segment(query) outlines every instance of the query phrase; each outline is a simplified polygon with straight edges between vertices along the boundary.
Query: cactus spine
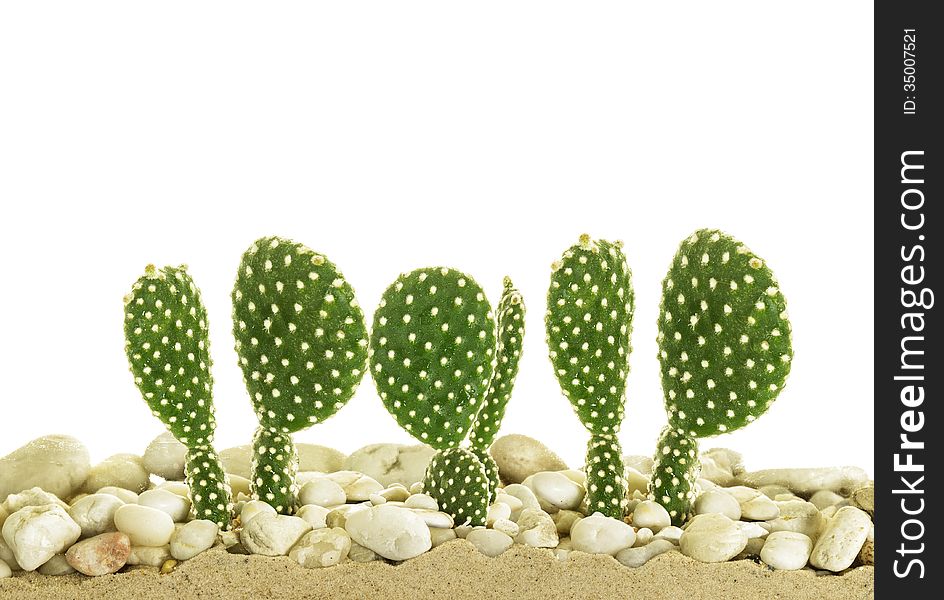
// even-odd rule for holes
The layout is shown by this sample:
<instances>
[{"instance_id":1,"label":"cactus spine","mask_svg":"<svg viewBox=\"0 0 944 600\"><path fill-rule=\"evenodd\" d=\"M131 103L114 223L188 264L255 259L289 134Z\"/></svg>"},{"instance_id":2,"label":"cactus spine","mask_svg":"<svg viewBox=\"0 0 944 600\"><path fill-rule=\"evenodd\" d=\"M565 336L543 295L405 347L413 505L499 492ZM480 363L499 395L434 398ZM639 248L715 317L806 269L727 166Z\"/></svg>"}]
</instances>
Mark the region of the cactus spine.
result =
<instances>
[{"instance_id":1,"label":"cactus spine","mask_svg":"<svg viewBox=\"0 0 944 600\"><path fill-rule=\"evenodd\" d=\"M366 324L352 288L334 264L323 255L293 241L276 237L258 239L243 255L233 291L233 327L240 367L260 425L253 439L253 496L270 504L280 513L291 514L295 509L297 456L291 435L333 415L352 397L363 375L368 353Z\"/></svg>"},{"instance_id":2,"label":"cactus spine","mask_svg":"<svg viewBox=\"0 0 944 600\"><path fill-rule=\"evenodd\" d=\"M697 439L733 431L753 421L767 410L784 386L792 361L791 327L787 316L785 301L774 275L762 259L737 240L719 231L703 229L683 241L664 280L657 338L665 403L669 423L661 436L654 460L650 496L664 505L675 524L682 524L690 514L694 483L700 466L697 457Z\"/></svg>"},{"instance_id":3,"label":"cactus spine","mask_svg":"<svg viewBox=\"0 0 944 600\"><path fill-rule=\"evenodd\" d=\"M211 520L224 529L229 527L232 508L230 489L221 464L212 446L215 429L212 393L213 381L210 371L212 363L209 351L207 315L198 289L184 266L158 269L149 264L143 276L133 284L131 293L125 297L125 348L134 381L152 412L187 449L185 472L191 493L194 518Z\"/></svg>"},{"instance_id":4,"label":"cactus spine","mask_svg":"<svg viewBox=\"0 0 944 600\"><path fill-rule=\"evenodd\" d=\"M459 446L466 438L477 416L494 371L496 340L495 322L490 304L478 283L468 275L450 268L423 268L401 275L384 293L374 317L370 348L370 369L380 396L387 410L408 433L438 450L427 471L425 488L457 522L484 525L490 488L485 468L475 454Z\"/></svg>"},{"instance_id":5,"label":"cactus spine","mask_svg":"<svg viewBox=\"0 0 944 600\"><path fill-rule=\"evenodd\" d=\"M560 260L553 264L545 320L550 358L564 395L568 398L590 436L586 464L589 509L616 518L622 518L627 505L626 482L621 450L617 437L623 418L634 302L631 271L628 267L621 243L590 239L589 235L582 235L578 243L566 250Z\"/></svg>"}]
</instances>

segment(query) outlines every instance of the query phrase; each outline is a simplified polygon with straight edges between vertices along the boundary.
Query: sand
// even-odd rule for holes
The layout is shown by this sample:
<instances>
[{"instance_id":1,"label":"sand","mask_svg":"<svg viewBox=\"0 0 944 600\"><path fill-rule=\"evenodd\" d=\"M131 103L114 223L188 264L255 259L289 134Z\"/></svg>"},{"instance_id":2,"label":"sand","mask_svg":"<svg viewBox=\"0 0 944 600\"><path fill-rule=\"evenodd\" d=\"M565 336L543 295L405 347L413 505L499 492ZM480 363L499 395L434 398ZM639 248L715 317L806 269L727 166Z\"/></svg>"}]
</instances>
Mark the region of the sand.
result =
<instances>
[{"instance_id":1,"label":"sand","mask_svg":"<svg viewBox=\"0 0 944 600\"><path fill-rule=\"evenodd\" d=\"M859 567L838 575L818 575L812 571L778 572L749 560L715 564L698 563L676 552L664 553L637 570L624 567L608 556L573 553L567 561L558 561L550 551L516 546L496 559L483 556L464 540L455 540L397 566L378 561L364 564L348 562L333 568L307 570L288 559L229 554L220 546L179 565L174 572L161 576L156 568L132 567L114 575L92 578L76 575L49 577L30 573L0 580L0 598L14 600L107 598L111 600L201 599L353 599L418 600L440 598L452 600L506 598L510 600L613 599L695 599L728 600L741 598L784 600L818 598L833 600L872 599L874 594L874 567Z\"/></svg>"}]
</instances>

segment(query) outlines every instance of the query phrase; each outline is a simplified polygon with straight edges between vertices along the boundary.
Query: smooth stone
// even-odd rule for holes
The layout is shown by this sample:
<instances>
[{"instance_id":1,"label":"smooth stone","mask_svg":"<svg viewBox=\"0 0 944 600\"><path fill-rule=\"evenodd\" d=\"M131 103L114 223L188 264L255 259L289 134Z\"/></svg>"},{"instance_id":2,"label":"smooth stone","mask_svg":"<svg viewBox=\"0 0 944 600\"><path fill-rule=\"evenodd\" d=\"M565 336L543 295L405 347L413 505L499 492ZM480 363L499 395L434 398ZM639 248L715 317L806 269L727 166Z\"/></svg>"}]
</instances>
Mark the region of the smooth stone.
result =
<instances>
[{"instance_id":1,"label":"smooth stone","mask_svg":"<svg viewBox=\"0 0 944 600\"><path fill-rule=\"evenodd\" d=\"M43 506L49 504L55 504L65 509L68 509L68 505L56 496L37 487L14 494L9 495L3 503L2 506L8 515L28 506Z\"/></svg>"},{"instance_id":2,"label":"smooth stone","mask_svg":"<svg viewBox=\"0 0 944 600\"><path fill-rule=\"evenodd\" d=\"M740 529L735 522L722 514L713 513L694 516L689 522L680 539L680 548L683 554L701 562L711 563L728 561L742 551L747 544L748 538Z\"/></svg>"},{"instance_id":3,"label":"smooth stone","mask_svg":"<svg viewBox=\"0 0 944 600\"><path fill-rule=\"evenodd\" d=\"M277 511L270 505L260 500L250 500L243 505L239 513L241 524L244 526L248 524L253 518L262 514L276 515Z\"/></svg>"},{"instance_id":4,"label":"smooth stone","mask_svg":"<svg viewBox=\"0 0 944 600\"><path fill-rule=\"evenodd\" d=\"M540 508L546 512L552 513L562 509L573 510L579 507L584 497L585 492L584 488L560 472L540 472L527 477L522 484L530 489L538 500Z\"/></svg>"},{"instance_id":5,"label":"smooth stone","mask_svg":"<svg viewBox=\"0 0 944 600\"><path fill-rule=\"evenodd\" d=\"M830 490L820 490L811 495L809 502L813 504L817 509L822 510L830 506L838 505L846 499Z\"/></svg>"},{"instance_id":6,"label":"smooth stone","mask_svg":"<svg viewBox=\"0 0 944 600\"><path fill-rule=\"evenodd\" d=\"M500 531L492 529L475 529L466 536L466 540L471 543L478 551L487 556L491 557L495 557L501 554L510 548L514 544L514 540L508 535Z\"/></svg>"},{"instance_id":7,"label":"smooth stone","mask_svg":"<svg viewBox=\"0 0 944 600\"><path fill-rule=\"evenodd\" d=\"M732 520L739 520L741 517L741 507L737 500L731 495L722 491L716 490L710 490L702 493L697 497L694 503L694 514L722 514Z\"/></svg>"},{"instance_id":8,"label":"smooth stone","mask_svg":"<svg viewBox=\"0 0 944 600\"><path fill-rule=\"evenodd\" d=\"M408 487L423 481L428 464L435 453L434 449L424 444L409 445L381 443L366 446L357 450L345 459L342 469L360 472L371 477L385 487L398 483Z\"/></svg>"},{"instance_id":9,"label":"smooth stone","mask_svg":"<svg viewBox=\"0 0 944 600\"><path fill-rule=\"evenodd\" d=\"M636 539L636 535L632 526L620 520L596 513L592 515L581 519L571 527L570 536L572 548L579 551L596 554L607 554L614 556L620 551L626 548L632 547Z\"/></svg>"},{"instance_id":10,"label":"smooth stone","mask_svg":"<svg viewBox=\"0 0 944 600\"><path fill-rule=\"evenodd\" d=\"M379 559L379 555L372 550L352 541L350 550L348 556L351 561L358 563L365 563L374 561Z\"/></svg>"},{"instance_id":11,"label":"smooth stone","mask_svg":"<svg viewBox=\"0 0 944 600\"><path fill-rule=\"evenodd\" d=\"M632 467L625 467L625 474L627 481L627 489L630 496L637 492L646 495L648 491L650 478Z\"/></svg>"},{"instance_id":12,"label":"smooth stone","mask_svg":"<svg viewBox=\"0 0 944 600\"><path fill-rule=\"evenodd\" d=\"M311 525L305 520L295 516L264 513L256 516L250 520L248 524L244 524L240 537L241 544L251 553L269 556L285 556L304 534L312 530Z\"/></svg>"},{"instance_id":13,"label":"smooth stone","mask_svg":"<svg viewBox=\"0 0 944 600\"><path fill-rule=\"evenodd\" d=\"M781 499L780 497L785 495L794 496L786 487L779 485L767 485L769 486L764 486L758 489L758 491L773 500L777 500Z\"/></svg>"},{"instance_id":14,"label":"smooth stone","mask_svg":"<svg viewBox=\"0 0 944 600\"><path fill-rule=\"evenodd\" d=\"M189 487L186 483L179 481L165 481L158 485L155 489L164 489L180 496L189 498L190 492ZM250 483L246 480L247 485ZM235 487L233 490L236 493Z\"/></svg>"},{"instance_id":15,"label":"smooth stone","mask_svg":"<svg viewBox=\"0 0 944 600\"><path fill-rule=\"evenodd\" d=\"M454 520L452 516L440 511L432 511L424 509L413 509L414 513L420 516L429 528L446 528L450 529L454 527Z\"/></svg>"},{"instance_id":16,"label":"smooth stone","mask_svg":"<svg viewBox=\"0 0 944 600\"><path fill-rule=\"evenodd\" d=\"M147 447L142 457L142 463L147 472L158 476L166 480L183 480L187 449L185 445L178 441L173 434L168 431L156 437Z\"/></svg>"},{"instance_id":17,"label":"smooth stone","mask_svg":"<svg viewBox=\"0 0 944 600\"><path fill-rule=\"evenodd\" d=\"M371 477L362 473L351 471L340 471L325 475L326 478L338 484L343 490L348 502L357 502L368 501L371 494L377 493L384 489L382 485Z\"/></svg>"},{"instance_id":18,"label":"smooth stone","mask_svg":"<svg viewBox=\"0 0 944 600\"><path fill-rule=\"evenodd\" d=\"M118 508L126 504L118 498L109 494L93 494L84 496L70 507L68 512L73 519L81 528L81 537L86 538L96 536L103 533L116 531L114 520L114 515Z\"/></svg>"},{"instance_id":19,"label":"smooth stone","mask_svg":"<svg viewBox=\"0 0 944 600\"><path fill-rule=\"evenodd\" d=\"M802 500L792 500L777 503L780 511L778 518L767 521L771 532L784 531L789 531L804 534L815 542L826 523L826 519L822 514L812 503Z\"/></svg>"},{"instance_id":20,"label":"smooth stone","mask_svg":"<svg viewBox=\"0 0 944 600\"><path fill-rule=\"evenodd\" d=\"M155 508L133 504L125 504L117 509L114 514L114 522L117 530L129 536L131 545L156 547L168 544L174 532L174 521L168 514Z\"/></svg>"},{"instance_id":21,"label":"smooth stone","mask_svg":"<svg viewBox=\"0 0 944 600\"><path fill-rule=\"evenodd\" d=\"M676 526L669 526L656 533L653 537L653 541L663 539L671 542L677 546L680 542L681 537L684 532L682 529Z\"/></svg>"},{"instance_id":22,"label":"smooth stone","mask_svg":"<svg viewBox=\"0 0 944 600\"><path fill-rule=\"evenodd\" d=\"M346 558L351 548L351 538L343 528L324 528L311 531L303 535L289 552L289 557L305 568L320 568L334 566L338 564Z\"/></svg>"},{"instance_id":23,"label":"smooth stone","mask_svg":"<svg viewBox=\"0 0 944 600\"><path fill-rule=\"evenodd\" d=\"M37 573L47 576L61 576L77 572L67 561L65 554L57 554L36 570Z\"/></svg>"},{"instance_id":24,"label":"smooth stone","mask_svg":"<svg viewBox=\"0 0 944 600\"><path fill-rule=\"evenodd\" d=\"M2 535L0 535L0 560L4 561L12 570L21 570L15 558L13 551L5 541Z\"/></svg>"},{"instance_id":25,"label":"smooth stone","mask_svg":"<svg viewBox=\"0 0 944 600\"><path fill-rule=\"evenodd\" d=\"M735 521L736 524L741 531L745 534L748 539L762 538L768 535L770 532L759 523L753 522Z\"/></svg>"},{"instance_id":26,"label":"smooth stone","mask_svg":"<svg viewBox=\"0 0 944 600\"><path fill-rule=\"evenodd\" d=\"M296 516L303 519L311 525L313 529L319 529L327 527L326 518L332 509L312 504L303 506L297 511Z\"/></svg>"},{"instance_id":27,"label":"smooth stone","mask_svg":"<svg viewBox=\"0 0 944 600\"><path fill-rule=\"evenodd\" d=\"M519 532L515 539L517 543L539 548L555 548L559 542L556 526L550 516L539 508L525 508L521 512L516 523L519 528Z\"/></svg>"},{"instance_id":28,"label":"smooth stone","mask_svg":"<svg viewBox=\"0 0 944 600\"><path fill-rule=\"evenodd\" d=\"M663 506L656 502L651 500L646 500L637 504L632 514L633 516L632 520L635 527L644 527L656 532L671 525L671 518L668 512Z\"/></svg>"},{"instance_id":29,"label":"smooth stone","mask_svg":"<svg viewBox=\"0 0 944 600\"><path fill-rule=\"evenodd\" d=\"M404 503L404 507L411 508L433 510L439 510L438 502L430 496L424 493L420 493L418 494L413 494L408 497Z\"/></svg>"},{"instance_id":30,"label":"smooth stone","mask_svg":"<svg viewBox=\"0 0 944 600\"><path fill-rule=\"evenodd\" d=\"M663 553L676 550L676 545L669 541L664 539L658 539L640 547L636 547L626 548L618 552L615 557L619 562L625 566L633 568L641 567L654 557Z\"/></svg>"},{"instance_id":31,"label":"smooth stone","mask_svg":"<svg viewBox=\"0 0 944 600\"><path fill-rule=\"evenodd\" d=\"M623 455L623 463L625 467L633 469L643 475L647 476L651 475L653 464L653 458L648 455Z\"/></svg>"},{"instance_id":32,"label":"smooth stone","mask_svg":"<svg viewBox=\"0 0 944 600\"><path fill-rule=\"evenodd\" d=\"M512 496L519 500L521 507L516 509L513 505L511 520L517 522L521 513L525 510L536 510L544 512L541 508L540 503L531 489L521 484L512 484L504 487L504 494Z\"/></svg>"},{"instance_id":33,"label":"smooth stone","mask_svg":"<svg viewBox=\"0 0 944 600\"><path fill-rule=\"evenodd\" d=\"M856 489L852 494L851 499L854 506L863 510L871 516L874 514L874 485L869 485Z\"/></svg>"},{"instance_id":34,"label":"smooth stone","mask_svg":"<svg viewBox=\"0 0 944 600\"><path fill-rule=\"evenodd\" d=\"M99 576L114 573L126 564L131 551L131 545L128 536L119 532L111 532L98 535L78 542L70 547L65 555L68 564L77 571L88 576Z\"/></svg>"},{"instance_id":35,"label":"smooth stone","mask_svg":"<svg viewBox=\"0 0 944 600\"><path fill-rule=\"evenodd\" d=\"M714 461L716 465L736 476L740 475L745 471L743 461L743 456L739 452L726 448L712 448L700 454L700 458L709 458Z\"/></svg>"},{"instance_id":36,"label":"smooth stone","mask_svg":"<svg viewBox=\"0 0 944 600\"><path fill-rule=\"evenodd\" d=\"M0 559L0 579L12 577L12 570L10 566L8 566L6 562Z\"/></svg>"},{"instance_id":37,"label":"smooth stone","mask_svg":"<svg viewBox=\"0 0 944 600\"><path fill-rule=\"evenodd\" d=\"M167 514L174 522L178 523L186 521L190 515L191 501L187 498L182 497L167 490L159 489L153 489L142 492L138 498L138 505L157 509Z\"/></svg>"},{"instance_id":38,"label":"smooth stone","mask_svg":"<svg viewBox=\"0 0 944 600\"><path fill-rule=\"evenodd\" d=\"M179 560L188 560L211 548L216 542L220 527L214 522L207 520L193 520L176 528L170 540L170 553L173 558Z\"/></svg>"},{"instance_id":39,"label":"smooth stone","mask_svg":"<svg viewBox=\"0 0 944 600\"><path fill-rule=\"evenodd\" d=\"M651 542L654 536L653 530L644 527L636 530L636 539L632 547L639 547L644 546Z\"/></svg>"},{"instance_id":40,"label":"smooth stone","mask_svg":"<svg viewBox=\"0 0 944 600\"><path fill-rule=\"evenodd\" d=\"M513 483L521 483L529 476L542 471L560 471L568 468L565 462L541 442L533 438L519 434L510 434L497 438L490 448L489 452L497 464L502 481Z\"/></svg>"},{"instance_id":41,"label":"smooth stone","mask_svg":"<svg viewBox=\"0 0 944 600\"><path fill-rule=\"evenodd\" d=\"M721 486L730 486L735 480L733 473L720 465L710 456L702 455L700 458L700 466L699 477Z\"/></svg>"},{"instance_id":42,"label":"smooth stone","mask_svg":"<svg viewBox=\"0 0 944 600\"><path fill-rule=\"evenodd\" d=\"M803 568L809 560L813 545L812 539L803 534L790 531L780 531L769 534L760 553L760 559L773 568L780 570L797 570Z\"/></svg>"},{"instance_id":43,"label":"smooth stone","mask_svg":"<svg viewBox=\"0 0 944 600\"><path fill-rule=\"evenodd\" d=\"M850 506L840 508L827 524L823 532L818 539L812 551L809 562L815 568L836 572L841 571L851 566L858 555L868 536L872 525L869 515L860 509Z\"/></svg>"},{"instance_id":44,"label":"smooth stone","mask_svg":"<svg viewBox=\"0 0 944 600\"><path fill-rule=\"evenodd\" d=\"M758 495L758 496L740 505L742 520L761 521L766 521L775 519L780 515L780 510L777 504L765 495Z\"/></svg>"},{"instance_id":45,"label":"smooth stone","mask_svg":"<svg viewBox=\"0 0 944 600\"><path fill-rule=\"evenodd\" d=\"M347 519L351 514L365 510L367 507L361 504L352 504L350 505L341 505L330 510L325 519L327 527L338 527L345 528Z\"/></svg>"},{"instance_id":46,"label":"smooth stone","mask_svg":"<svg viewBox=\"0 0 944 600\"><path fill-rule=\"evenodd\" d=\"M551 516L555 523L557 530L560 535L569 535L574 524L585 516L580 512L571 510L562 510L551 515Z\"/></svg>"},{"instance_id":47,"label":"smooth stone","mask_svg":"<svg viewBox=\"0 0 944 600\"><path fill-rule=\"evenodd\" d=\"M383 504L350 514L347 519L345 528L353 540L359 544L390 560L402 561L419 555L429 550L432 546L430 531L424 520L411 509Z\"/></svg>"},{"instance_id":48,"label":"smooth stone","mask_svg":"<svg viewBox=\"0 0 944 600\"><path fill-rule=\"evenodd\" d=\"M38 487L60 498L70 498L77 492L88 476L91 467L87 448L78 440L70 436L60 435L51 435L35 439L0 459L0 499L5 499L11 494Z\"/></svg>"},{"instance_id":49,"label":"smooth stone","mask_svg":"<svg viewBox=\"0 0 944 600\"><path fill-rule=\"evenodd\" d=\"M132 454L123 453L110 456L100 463L92 467L84 486L84 490L89 493L97 491L104 487L112 486L128 490L136 493L140 493L147 489L149 482L149 475L143 464L142 457Z\"/></svg>"},{"instance_id":50,"label":"smooth stone","mask_svg":"<svg viewBox=\"0 0 944 600\"><path fill-rule=\"evenodd\" d=\"M226 474L226 477L229 482L232 495L234 497L241 495L251 497L251 483L249 479L233 474Z\"/></svg>"},{"instance_id":51,"label":"smooth stone","mask_svg":"<svg viewBox=\"0 0 944 600\"><path fill-rule=\"evenodd\" d=\"M136 504L138 500L138 494L132 491L122 488L114 486L106 486L97 490L95 493L100 494L107 494L115 496L127 504Z\"/></svg>"},{"instance_id":52,"label":"smooth stone","mask_svg":"<svg viewBox=\"0 0 944 600\"><path fill-rule=\"evenodd\" d=\"M63 508L55 503L42 506L27 506L11 514L6 520L2 528L2 536L12 552L18 565L24 571L33 571L57 554L61 553L78 540L82 530Z\"/></svg>"},{"instance_id":53,"label":"smooth stone","mask_svg":"<svg viewBox=\"0 0 944 600\"><path fill-rule=\"evenodd\" d=\"M295 446L298 453L298 472L308 472L331 473L341 470L345 459L344 454L332 448L315 444L301 443L296 443ZM226 473L230 473L252 480L251 470L252 450L251 445L244 445L224 449L218 453Z\"/></svg>"},{"instance_id":54,"label":"smooth stone","mask_svg":"<svg viewBox=\"0 0 944 600\"><path fill-rule=\"evenodd\" d=\"M567 469L556 472L563 475L584 489L586 488L586 475L585 471L581 470L571 469Z\"/></svg>"},{"instance_id":55,"label":"smooth stone","mask_svg":"<svg viewBox=\"0 0 944 600\"><path fill-rule=\"evenodd\" d=\"M430 534L432 547L434 548L446 542L457 539L457 536L454 529L430 528Z\"/></svg>"},{"instance_id":56,"label":"smooth stone","mask_svg":"<svg viewBox=\"0 0 944 600\"><path fill-rule=\"evenodd\" d=\"M513 515L516 511L520 512L524 506L523 502L516 497L506 493L502 492L496 494L495 503L500 503L508 505L511 509Z\"/></svg>"},{"instance_id":57,"label":"smooth stone","mask_svg":"<svg viewBox=\"0 0 944 600\"><path fill-rule=\"evenodd\" d=\"M739 486L734 486L719 488L719 490L729 494L739 502L739 504L743 504L764 495L758 490L751 487L737 485Z\"/></svg>"},{"instance_id":58,"label":"smooth stone","mask_svg":"<svg viewBox=\"0 0 944 600\"><path fill-rule=\"evenodd\" d=\"M344 489L337 483L329 479L316 479L303 485L298 494L298 499L302 505L316 505L324 507L330 507L340 505L345 503L347 499Z\"/></svg>"},{"instance_id":59,"label":"smooth stone","mask_svg":"<svg viewBox=\"0 0 944 600\"><path fill-rule=\"evenodd\" d=\"M172 559L169 545L151 546L138 546L132 545L130 553L126 563L127 565L136 566L162 567L167 561Z\"/></svg>"},{"instance_id":60,"label":"smooth stone","mask_svg":"<svg viewBox=\"0 0 944 600\"><path fill-rule=\"evenodd\" d=\"M827 467L823 468L773 469L742 473L738 478L739 483L752 487L759 488L768 485L782 485L798 495L809 496L820 490L829 490L844 496L848 496L855 490L866 485L869 480L868 475L863 469L856 467Z\"/></svg>"},{"instance_id":61,"label":"smooth stone","mask_svg":"<svg viewBox=\"0 0 944 600\"><path fill-rule=\"evenodd\" d=\"M517 537L521 529L517 523L508 519L498 519L492 524L491 528L497 531L504 533L513 538Z\"/></svg>"},{"instance_id":62,"label":"smooth stone","mask_svg":"<svg viewBox=\"0 0 944 600\"><path fill-rule=\"evenodd\" d=\"M512 511L510 506L504 503L496 503L488 507L486 518L486 526L492 526L497 520L510 520Z\"/></svg>"},{"instance_id":63,"label":"smooth stone","mask_svg":"<svg viewBox=\"0 0 944 600\"><path fill-rule=\"evenodd\" d=\"M404 502L410 498L410 492L400 484L394 484L394 485L385 489L377 494L386 501L395 502Z\"/></svg>"}]
</instances>

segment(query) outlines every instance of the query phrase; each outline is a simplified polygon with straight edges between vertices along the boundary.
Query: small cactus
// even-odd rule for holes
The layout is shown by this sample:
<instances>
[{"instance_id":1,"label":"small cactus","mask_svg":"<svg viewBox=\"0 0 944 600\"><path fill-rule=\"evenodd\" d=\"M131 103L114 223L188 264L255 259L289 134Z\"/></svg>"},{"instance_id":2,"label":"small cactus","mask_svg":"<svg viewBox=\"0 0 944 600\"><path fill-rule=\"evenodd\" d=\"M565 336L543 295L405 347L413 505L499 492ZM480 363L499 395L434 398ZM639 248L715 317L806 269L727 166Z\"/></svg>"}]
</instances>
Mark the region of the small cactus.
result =
<instances>
[{"instance_id":1,"label":"small cactus","mask_svg":"<svg viewBox=\"0 0 944 600\"><path fill-rule=\"evenodd\" d=\"M224 529L229 527L232 507L230 489L221 464L212 447L215 428L212 393L213 384L209 347L207 315L198 289L184 266L157 268L149 264L143 276L134 283L130 294L125 297L125 348L134 381L154 415L160 419L177 439L188 448L185 472L191 492L193 513L196 518L212 520Z\"/></svg>"},{"instance_id":2,"label":"small cactus","mask_svg":"<svg viewBox=\"0 0 944 600\"><path fill-rule=\"evenodd\" d=\"M260 426L254 438L254 447L252 488L254 497L272 504L279 512L289 514L294 511L296 454L291 435L333 415L352 397L363 375L367 358L367 334L365 320L352 288L334 264L323 255L292 241L276 237L266 237L256 241L243 255L232 295L234 333L239 362Z\"/></svg>"},{"instance_id":3,"label":"small cactus","mask_svg":"<svg viewBox=\"0 0 944 600\"><path fill-rule=\"evenodd\" d=\"M479 456L466 448L454 447L437 452L430 461L424 482L424 490L437 500L441 510L453 516L456 525L485 526L490 497L494 492L483 464Z\"/></svg>"},{"instance_id":4,"label":"small cactus","mask_svg":"<svg viewBox=\"0 0 944 600\"><path fill-rule=\"evenodd\" d=\"M468 275L450 268L423 268L401 275L384 293L374 317L370 348L370 370L383 403L401 427L420 441L440 451L433 460L441 469L431 469L424 487L444 507L455 506L452 500L452 486L443 485L444 477L453 479L448 472L442 475L438 471L461 464L476 465L474 472L485 478L485 500L477 493L468 492L474 505L452 514L455 519L474 518L485 511L490 490L485 466L471 452L445 452L459 446L468 436L487 392L495 366L496 332L491 306L479 284Z\"/></svg>"},{"instance_id":5,"label":"small cactus","mask_svg":"<svg viewBox=\"0 0 944 600\"><path fill-rule=\"evenodd\" d=\"M578 243L565 251L561 259L554 263L547 303L546 326L549 355L564 395L569 399L582 423L590 434L586 469L589 507L608 516L622 518L627 505L625 474L623 470L620 446L617 437L623 418L634 301L631 273L620 242L595 241L582 234Z\"/></svg>"},{"instance_id":6,"label":"small cactus","mask_svg":"<svg viewBox=\"0 0 944 600\"><path fill-rule=\"evenodd\" d=\"M682 243L664 280L659 322L658 343L665 403L669 424L659 441L649 496L663 503L676 525L684 522L690 514L692 484L697 476L697 438L713 436L743 427L765 412L783 388L792 362L791 326L787 316L785 301L775 277L764 261L735 239L718 230L698 230Z\"/></svg>"}]
</instances>

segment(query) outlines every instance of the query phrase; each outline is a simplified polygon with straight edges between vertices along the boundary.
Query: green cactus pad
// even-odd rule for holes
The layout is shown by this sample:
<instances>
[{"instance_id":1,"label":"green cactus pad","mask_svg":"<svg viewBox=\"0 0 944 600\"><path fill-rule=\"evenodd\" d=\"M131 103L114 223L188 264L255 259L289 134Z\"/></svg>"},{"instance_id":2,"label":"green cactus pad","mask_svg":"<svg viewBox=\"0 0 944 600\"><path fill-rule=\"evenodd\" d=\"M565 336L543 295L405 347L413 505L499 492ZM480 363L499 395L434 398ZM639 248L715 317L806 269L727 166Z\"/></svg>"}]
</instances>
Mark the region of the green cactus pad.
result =
<instances>
[{"instance_id":1,"label":"green cactus pad","mask_svg":"<svg viewBox=\"0 0 944 600\"><path fill-rule=\"evenodd\" d=\"M658 340L665 403L671 425L697 437L712 436L742 427L764 413L783 388L792 360L791 327L787 317L785 301L774 275L764 262L737 240L717 230L699 230L681 244L663 284Z\"/></svg>"},{"instance_id":2,"label":"green cactus pad","mask_svg":"<svg viewBox=\"0 0 944 600\"><path fill-rule=\"evenodd\" d=\"M428 466L424 486L426 493L436 499L442 511L452 516L456 525L485 526L490 493L488 477L484 467L475 454L464 448L449 448L435 453Z\"/></svg>"},{"instance_id":3,"label":"green cactus pad","mask_svg":"<svg viewBox=\"0 0 944 600\"><path fill-rule=\"evenodd\" d=\"M134 380L153 414L160 419L180 442L188 446L209 445L213 440L215 425L213 413L211 363L209 348L207 315L198 289L184 267L165 267L159 270L149 264L144 275L134 283L131 293L125 297L125 348Z\"/></svg>"},{"instance_id":4,"label":"green cactus pad","mask_svg":"<svg viewBox=\"0 0 944 600\"><path fill-rule=\"evenodd\" d=\"M614 436L604 435L592 436L588 445L586 464L588 507L590 512L598 512L617 519L622 519L628 506L627 491L627 483L620 444Z\"/></svg>"},{"instance_id":5,"label":"green cactus pad","mask_svg":"<svg viewBox=\"0 0 944 600\"><path fill-rule=\"evenodd\" d=\"M374 317L370 348L370 369L383 403L401 426L417 439L438 449L454 447L466 437L490 382L494 368L496 332L491 307L482 289L470 276L449 268L423 268L402 275L385 291Z\"/></svg>"},{"instance_id":6,"label":"green cactus pad","mask_svg":"<svg viewBox=\"0 0 944 600\"><path fill-rule=\"evenodd\" d=\"M560 261L554 263L549 292L546 319L547 340L550 358L563 391L570 401L584 426L593 434L616 434L624 417L624 402L634 302L631 273L619 243L591 239L584 234L578 243L565 251Z\"/></svg>"},{"instance_id":7,"label":"green cactus pad","mask_svg":"<svg viewBox=\"0 0 944 600\"><path fill-rule=\"evenodd\" d=\"M496 499L498 488L502 487L498 465L490 454L487 448L481 448L473 446L468 448L468 451L472 453L480 462L484 469L489 488L489 494L488 499L490 504Z\"/></svg>"},{"instance_id":8,"label":"green cactus pad","mask_svg":"<svg viewBox=\"0 0 944 600\"><path fill-rule=\"evenodd\" d=\"M666 427L661 433L654 458L650 483L650 498L664 507L670 515L673 525L680 526L691 516L691 508L696 496L695 483L700 471L700 465L696 440L671 427Z\"/></svg>"},{"instance_id":9,"label":"green cactus pad","mask_svg":"<svg viewBox=\"0 0 944 600\"><path fill-rule=\"evenodd\" d=\"M234 331L240 366L257 415L261 423L282 432L297 432L334 414L352 397L366 368L367 336L365 320L351 287L332 261L301 244L275 237L258 239L244 254L232 295Z\"/></svg>"},{"instance_id":10,"label":"green cactus pad","mask_svg":"<svg viewBox=\"0 0 944 600\"><path fill-rule=\"evenodd\" d=\"M230 527L233 509L231 498L231 490L220 460L214 450L208 446L188 448L185 465L185 480L189 486L192 503L191 511L194 518L212 521L225 530Z\"/></svg>"},{"instance_id":11,"label":"green cactus pad","mask_svg":"<svg viewBox=\"0 0 944 600\"><path fill-rule=\"evenodd\" d=\"M254 479L251 484L253 498L267 503L281 514L292 514L295 509L297 491L295 481L298 465L298 455L290 434L272 432L264 427L259 427L253 437L252 471Z\"/></svg>"},{"instance_id":12,"label":"green cactus pad","mask_svg":"<svg viewBox=\"0 0 944 600\"><path fill-rule=\"evenodd\" d=\"M502 295L497 308L497 333L496 365L493 376L470 434L471 443L476 447L487 448L491 445L498 431L511 395L519 368L524 332L524 326L526 309L520 292L514 287L509 277L505 277Z\"/></svg>"}]
</instances>

